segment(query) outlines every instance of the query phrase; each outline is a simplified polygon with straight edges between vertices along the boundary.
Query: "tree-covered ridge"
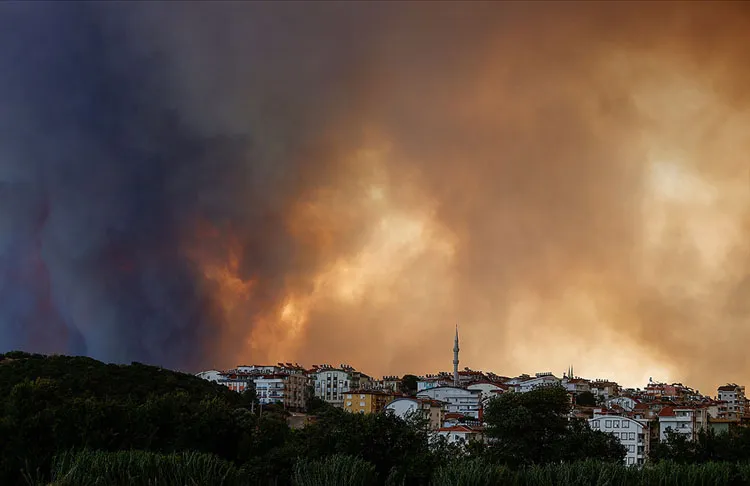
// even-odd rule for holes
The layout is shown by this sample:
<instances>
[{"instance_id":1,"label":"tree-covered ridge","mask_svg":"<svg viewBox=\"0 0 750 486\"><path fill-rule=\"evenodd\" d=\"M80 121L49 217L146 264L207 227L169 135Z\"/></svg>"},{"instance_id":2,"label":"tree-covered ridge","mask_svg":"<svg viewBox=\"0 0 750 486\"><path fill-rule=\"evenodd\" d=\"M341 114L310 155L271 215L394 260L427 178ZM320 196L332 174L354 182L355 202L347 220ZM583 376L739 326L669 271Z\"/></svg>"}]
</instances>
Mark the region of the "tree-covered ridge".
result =
<instances>
[{"instance_id":1,"label":"tree-covered ridge","mask_svg":"<svg viewBox=\"0 0 750 486\"><path fill-rule=\"evenodd\" d=\"M223 386L199 378L193 375L137 363L129 365L106 364L91 358L56 355L46 356L15 351L0 355L0 397L7 397L15 386L26 381L47 380L54 384L59 393L82 398L95 397L101 399L123 399L144 400L150 397L179 392L198 398L218 397L231 403L238 402L238 396Z\"/></svg>"},{"instance_id":2,"label":"tree-covered ridge","mask_svg":"<svg viewBox=\"0 0 750 486\"><path fill-rule=\"evenodd\" d=\"M466 484L537 484L525 481L535 475L609 472L623 474L624 449L615 437L589 428L585 422L567 419L571 407L562 388L541 388L525 393L507 393L490 401L483 414L489 443L471 442L465 447L451 444L428 429L428 418L416 415L405 420L388 413L351 414L318 400L311 401L312 423L301 429L290 429L283 407L253 406L253 394L241 394L190 375L143 365L108 365L89 358L33 355L15 352L0 355L0 485L31 484L28 477L41 477L41 484L67 484L59 478L81 469L60 464L90 464L118 475L126 485L129 477L173 472L174 484L183 484L183 461L204 464L219 471L230 471L238 485L291 485L313 470L326 477L328 468L347 466L352 472L374 470L373 484L439 485L440 478L477 474L489 477L503 473L501 483L471 482ZM708 435L689 445L676 439L654 451L654 458L667 463L727 460L735 461L750 458L747 435L743 430L732 435L731 455L723 445L728 437ZM704 474L715 469L708 466L692 472ZM132 470L129 461L138 459L137 468ZM173 484L159 476L161 482L144 484ZM574 465L586 461L596 461L583 467Z\"/></svg>"}]
</instances>

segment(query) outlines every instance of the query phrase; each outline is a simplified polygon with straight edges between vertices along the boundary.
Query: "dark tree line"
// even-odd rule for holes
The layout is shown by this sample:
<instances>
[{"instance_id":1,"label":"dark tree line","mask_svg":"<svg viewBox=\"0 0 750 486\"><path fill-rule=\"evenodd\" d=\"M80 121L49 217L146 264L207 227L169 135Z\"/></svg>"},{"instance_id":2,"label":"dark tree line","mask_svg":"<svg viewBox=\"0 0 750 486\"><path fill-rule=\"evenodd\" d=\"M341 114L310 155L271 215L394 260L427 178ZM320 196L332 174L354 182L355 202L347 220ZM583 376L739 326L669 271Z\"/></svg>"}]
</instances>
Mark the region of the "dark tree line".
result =
<instances>
[{"instance_id":1,"label":"dark tree line","mask_svg":"<svg viewBox=\"0 0 750 486\"><path fill-rule=\"evenodd\" d=\"M585 424L567 421L568 401L562 389L543 389L524 394L508 394L492 401L485 413L491 445L473 444L463 449L432 437L425 418L416 417L406 421L389 414L358 415L337 410L318 400L310 403L317 420L301 430L290 429L284 410L278 407L253 407L253 394L242 395L193 376L144 365L108 365L86 358L32 355L17 352L0 355L0 484L23 484L23 474L48 474L54 455L83 448L106 451L140 450L164 453L192 451L213 454L242 468L242 473L264 485L270 480L287 485L298 458L319 459L339 453L363 458L373 465L381 482L389 478L403 484L426 485L434 469L458 457L470 455L513 467L590 458L621 462L625 452L611 436L589 429Z\"/></svg>"}]
</instances>

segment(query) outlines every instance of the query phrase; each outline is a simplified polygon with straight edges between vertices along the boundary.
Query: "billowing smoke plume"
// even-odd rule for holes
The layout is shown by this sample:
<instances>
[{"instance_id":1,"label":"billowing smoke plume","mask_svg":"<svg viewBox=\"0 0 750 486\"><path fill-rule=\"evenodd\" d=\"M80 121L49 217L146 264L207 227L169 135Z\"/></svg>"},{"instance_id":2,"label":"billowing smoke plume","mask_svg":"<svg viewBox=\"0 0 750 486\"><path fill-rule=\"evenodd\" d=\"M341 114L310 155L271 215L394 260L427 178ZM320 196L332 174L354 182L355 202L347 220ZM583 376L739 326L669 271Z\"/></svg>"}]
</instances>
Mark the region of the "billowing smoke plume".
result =
<instances>
[{"instance_id":1,"label":"billowing smoke plume","mask_svg":"<svg viewBox=\"0 0 750 486\"><path fill-rule=\"evenodd\" d=\"M750 336L750 243L750 91L750 16L744 4L661 3L274 3L77 4L7 3L0 8L0 348L85 354L111 361L141 360L189 370L255 361L347 362L374 374L430 371L450 367L453 324L461 325L463 365L506 373L567 369L637 384L648 377L686 381L705 389L727 380L748 381L750 366L744 343Z\"/></svg>"}]
</instances>

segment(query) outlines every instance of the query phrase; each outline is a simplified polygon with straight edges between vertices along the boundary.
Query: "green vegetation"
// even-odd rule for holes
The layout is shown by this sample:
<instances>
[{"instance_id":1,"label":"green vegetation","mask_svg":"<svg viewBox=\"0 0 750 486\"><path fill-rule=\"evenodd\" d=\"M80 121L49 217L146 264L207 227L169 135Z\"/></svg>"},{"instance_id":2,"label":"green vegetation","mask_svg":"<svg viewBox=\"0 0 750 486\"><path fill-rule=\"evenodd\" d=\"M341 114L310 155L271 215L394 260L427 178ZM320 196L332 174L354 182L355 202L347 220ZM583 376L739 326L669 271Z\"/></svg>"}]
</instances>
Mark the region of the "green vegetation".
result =
<instances>
[{"instance_id":1,"label":"green vegetation","mask_svg":"<svg viewBox=\"0 0 750 486\"><path fill-rule=\"evenodd\" d=\"M140 451L101 452L84 450L85 451L64 453L54 459L52 473L52 486L118 486L151 485L167 486L204 485L231 486L243 484L239 470L230 463L219 459L209 454L191 453L180 453L164 455Z\"/></svg>"},{"instance_id":2,"label":"green vegetation","mask_svg":"<svg viewBox=\"0 0 750 486\"><path fill-rule=\"evenodd\" d=\"M590 460L572 463L533 465L514 470L498 467L475 460L454 462L436 471L432 486L641 486L722 486L750 484L750 464L724 463L714 463L683 465L667 462L663 462L638 468L630 467L615 463Z\"/></svg>"},{"instance_id":3,"label":"green vegetation","mask_svg":"<svg viewBox=\"0 0 750 486\"><path fill-rule=\"evenodd\" d=\"M335 455L319 460L313 460L301 459L295 464L293 478L294 486L369 486L375 484L376 475L375 468L372 464L359 458L345 455Z\"/></svg>"},{"instance_id":4,"label":"green vegetation","mask_svg":"<svg viewBox=\"0 0 750 486\"><path fill-rule=\"evenodd\" d=\"M484 418L488 425L487 435L494 440L492 447L488 447L488 454L497 462L515 467L531 464L543 464L552 462L571 461L593 458L620 464L625 456L625 448L611 435L590 429L587 424L576 420L569 420L567 415L570 408L566 391L560 387L538 388L528 393L509 393L492 400L485 411Z\"/></svg>"},{"instance_id":5,"label":"green vegetation","mask_svg":"<svg viewBox=\"0 0 750 486\"><path fill-rule=\"evenodd\" d=\"M471 441L465 448L434 436L427 427L428 417L416 415L404 420L390 414L352 415L315 399L309 408L317 419L303 429L291 430L283 407L256 407L254 393L239 394L193 376L138 364L126 366L104 364L88 358L32 355L16 352L0 355L0 485L143 485L312 486L318 484L440 486L446 485L637 484L750 484L749 466L735 464L750 458L750 433L743 429L726 436L703 435L693 444L676 437L654 449L654 464L641 469L623 467L624 448L612 436L590 429L584 422L567 420L568 404L564 390L554 388L540 389L524 394L507 394L493 400L485 411L491 445Z\"/></svg>"}]
</instances>

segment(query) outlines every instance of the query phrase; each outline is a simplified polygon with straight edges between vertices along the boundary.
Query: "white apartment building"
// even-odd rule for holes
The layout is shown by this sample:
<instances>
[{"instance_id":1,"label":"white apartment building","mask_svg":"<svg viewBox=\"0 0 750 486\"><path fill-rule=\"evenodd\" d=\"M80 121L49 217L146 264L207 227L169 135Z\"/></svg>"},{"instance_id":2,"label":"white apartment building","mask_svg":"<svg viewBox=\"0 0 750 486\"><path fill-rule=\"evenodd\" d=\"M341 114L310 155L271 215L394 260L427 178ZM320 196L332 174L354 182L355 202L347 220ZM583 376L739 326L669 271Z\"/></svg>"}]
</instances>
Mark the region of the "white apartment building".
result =
<instances>
[{"instance_id":1,"label":"white apartment building","mask_svg":"<svg viewBox=\"0 0 750 486\"><path fill-rule=\"evenodd\" d=\"M622 396L607 399L605 403L606 407L610 408L614 406L617 406L628 412L632 412L640 401L630 397Z\"/></svg>"},{"instance_id":2,"label":"white apartment building","mask_svg":"<svg viewBox=\"0 0 750 486\"><path fill-rule=\"evenodd\" d=\"M666 433L667 429L686 435L690 440L694 440L699 432L708 427L708 413L706 408L698 408L676 407L668 406L661 409L658 415L659 427L659 440L664 441L667 437Z\"/></svg>"},{"instance_id":3,"label":"white apartment building","mask_svg":"<svg viewBox=\"0 0 750 486\"><path fill-rule=\"evenodd\" d=\"M718 387L718 400L726 402L726 409L722 411L724 416L721 418L739 419L745 414L746 404L745 387L737 385L733 383Z\"/></svg>"},{"instance_id":4,"label":"white apartment building","mask_svg":"<svg viewBox=\"0 0 750 486\"><path fill-rule=\"evenodd\" d=\"M283 404L285 408L290 410L301 411L305 410L307 403L307 390L309 381L308 377L301 373L285 374L279 374L259 375L254 380L256 392L259 403L264 404L269 404L276 403Z\"/></svg>"},{"instance_id":5,"label":"white apartment building","mask_svg":"<svg viewBox=\"0 0 750 486\"><path fill-rule=\"evenodd\" d=\"M221 371L213 370L210 370L197 373L196 376L205 380L217 383L225 376Z\"/></svg>"},{"instance_id":6,"label":"white apartment building","mask_svg":"<svg viewBox=\"0 0 750 486\"><path fill-rule=\"evenodd\" d=\"M483 408L493 398L507 391L508 387L500 384L488 382L481 382L479 383L474 383L466 387L469 391L478 391L481 393L480 397Z\"/></svg>"},{"instance_id":7,"label":"white apartment building","mask_svg":"<svg viewBox=\"0 0 750 486\"><path fill-rule=\"evenodd\" d=\"M334 368L325 365L314 369L309 375L312 379L314 383L314 391L316 396L339 408L343 407L344 395L352 389L350 372L342 369Z\"/></svg>"},{"instance_id":8,"label":"white apartment building","mask_svg":"<svg viewBox=\"0 0 750 486\"><path fill-rule=\"evenodd\" d=\"M561 384L561 380L553 375L551 372L545 372L543 373L536 373L536 375L525 380L521 381L514 385L515 391L522 393L527 392L540 387L556 386Z\"/></svg>"},{"instance_id":9,"label":"white apartment building","mask_svg":"<svg viewBox=\"0 0 750 486\"><path fill-rule=\"evenodd\" d=\"M644 463L648 455L649 439L648 424L626 417L614 415L598 415L595 411L594 418L588 420L589 426L593 429L612 434L616 438L626 447L626 455L624 461L626 465L640 465Z\"/></svg>"},{"instance_id":10,"label":"white apartment building","mask_svg":"<svg viewBox=\"0 0 750 486\"><path fill-rule=\"evenodd\" d=\"M459 413L480 420L482 408L481 403L482 392L479 390L470 390L448 386L440 386L421 391L417 395L418 398L437 400L445 403L445 409L447 413Z\"/></svg>"}]
</instances>

